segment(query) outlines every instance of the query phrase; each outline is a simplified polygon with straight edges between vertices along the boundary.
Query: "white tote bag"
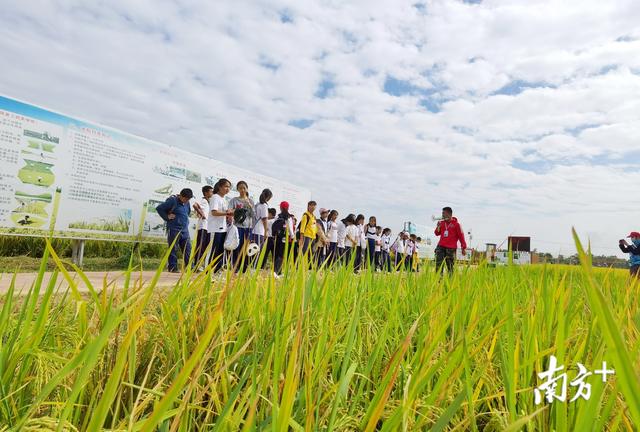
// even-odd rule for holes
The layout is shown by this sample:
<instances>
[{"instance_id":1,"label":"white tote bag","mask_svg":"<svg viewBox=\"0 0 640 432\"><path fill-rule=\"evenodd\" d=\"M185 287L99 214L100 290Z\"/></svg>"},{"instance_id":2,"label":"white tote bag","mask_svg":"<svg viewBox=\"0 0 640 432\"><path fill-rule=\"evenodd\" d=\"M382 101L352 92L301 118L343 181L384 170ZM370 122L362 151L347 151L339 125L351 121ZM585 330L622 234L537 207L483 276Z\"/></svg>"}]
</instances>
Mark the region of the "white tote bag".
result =
<instances>
[{"instance_id":1,"label":"white tote bag","mask_svg":"<svg viewBox=\"0 0 640 432\"><path fill-rule=\"evenodd\" d=\"M235 224L231 224L228 228L224 244L224 249L228 251L232 251L236 249L239 245L239 233L237 228Z\"/></svg>"}]
</instances>

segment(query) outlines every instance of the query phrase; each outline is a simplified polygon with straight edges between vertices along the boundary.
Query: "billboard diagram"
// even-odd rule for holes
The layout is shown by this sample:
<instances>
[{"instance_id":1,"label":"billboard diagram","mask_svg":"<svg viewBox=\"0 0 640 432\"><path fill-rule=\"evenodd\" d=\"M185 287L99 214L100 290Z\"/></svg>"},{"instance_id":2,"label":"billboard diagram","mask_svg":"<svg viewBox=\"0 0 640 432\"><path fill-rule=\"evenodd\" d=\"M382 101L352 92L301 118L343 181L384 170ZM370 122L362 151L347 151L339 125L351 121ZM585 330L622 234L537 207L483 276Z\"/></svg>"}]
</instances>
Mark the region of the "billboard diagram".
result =
<instances>
[{"instance_id":1,"label":"billboard diagram","mask_svg":"<svg viewBox=\"0 0 640 432\"><path fill-rule=\"evenodd\" d=\"M164 224L154 208L169 196L189 186L198 198L202 185L215 183L219 178L227 178L234 184L243 179L250 185L250 193L255 201L263 188L269 188L273 191L272 206L283 200L289 201L293 214L301 215L306 209L306 203L310 198L310 192L304 188L212 159L106 127L67 116L0 95L0 234L25 235L43 235L53 232L54 236L82 239L98 239L159 241L165 237ZM232 191L227 198L238 195ZM195 227L195 218L191 225Z\"/></svg>"}]
</instances>

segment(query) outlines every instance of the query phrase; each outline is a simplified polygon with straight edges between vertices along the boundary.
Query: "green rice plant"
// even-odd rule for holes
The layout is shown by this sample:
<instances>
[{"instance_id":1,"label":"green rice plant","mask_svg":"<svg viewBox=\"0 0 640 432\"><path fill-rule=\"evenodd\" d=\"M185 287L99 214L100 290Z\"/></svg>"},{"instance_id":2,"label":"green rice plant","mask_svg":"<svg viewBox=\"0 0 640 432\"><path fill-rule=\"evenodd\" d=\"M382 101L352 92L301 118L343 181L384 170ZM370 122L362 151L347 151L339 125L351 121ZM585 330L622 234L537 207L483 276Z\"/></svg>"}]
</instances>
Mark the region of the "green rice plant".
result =
<instances>
[{"instance_id":1,"label":"green rice plant","mask_svg":"<svg viewBox=\"0 0 640 432\"><path fill-rule=\"evenodd\" d=\"M332 431L364 430L507 431L637 430L638 426L640 300L635 294L640 285L621 270L591 268L588 257L577 240L583 267L555 266L460 267L455 275L441 279L433 268L423 267L421 272L376 273L368 269L354 275L352 264L331 269L288 256L281 280L261 270L237 275L231 270L212 275L213 262L198 274L186 269L172 289L159 288L167 256L165 252L152 281L143 284L139 273L142 251L136 247L126 253L125 287L116 288L108 279L96 287L46 241L38 279L23 292L13 282L1 300L0 319L0 430L219 431L257 430ZM605 361L616 370L606 383L593 378L590 400L536 404L533 395L551 355L555 355L573 380L578 362L595 371ZM51 260L58 270L46 285L44 271ZM62 291L57 287L64 277L70 288Z\"/></svg>"},{"instance_id":2,"label":"green rice plant","mask_svg":"<svg viewBox=\"0 0 640 432\"><path fill-rule=\"evenodd\" d=\"M77 221L69 223L69 229L79 229L114 232L129 232L131 222L130 218L120 216L116 219L108 219L97 222Z\"/></svg>"}]
</instances>

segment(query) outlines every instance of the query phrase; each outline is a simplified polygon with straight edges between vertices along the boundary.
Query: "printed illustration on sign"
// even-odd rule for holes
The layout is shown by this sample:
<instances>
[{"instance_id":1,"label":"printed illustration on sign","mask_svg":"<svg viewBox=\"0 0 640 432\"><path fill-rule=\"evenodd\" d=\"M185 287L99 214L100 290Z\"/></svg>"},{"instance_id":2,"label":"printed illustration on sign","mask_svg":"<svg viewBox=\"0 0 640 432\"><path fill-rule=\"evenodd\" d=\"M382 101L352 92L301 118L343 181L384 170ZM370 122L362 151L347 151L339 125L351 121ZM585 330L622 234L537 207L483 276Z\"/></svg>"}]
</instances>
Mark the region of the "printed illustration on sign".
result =
<instances>
[{"instance_id":1,"label":"printed illustration on sign","mask_svg":"<svg viewBox=\"0 0 640 432\"><path fill-rule=\"evenodd\" d=\"M20 141L20 168L17 173L17 178L21 183L16 188L14 198L16 206L12 211L11 218L15 226L38 229L43 227L50 216L50 209L56 176L53 170L55 159L54 152L60 141L59 137L54 136L47 131L40 132L25 128Z\"/></svg>"},{"instance_id":2,"label":"printed illustration on sign","mask_svg":"<svg viewBox=\"0 0 640 432\"><path fill-rule=\"evenodd\" d=\"M75 229L99 231L115 232L128 233L131 225L132 209L125 209L120 211L117 215L101 217L97 218L80 220L69 223L69 229Z\"/></svg>"}]
</instances>

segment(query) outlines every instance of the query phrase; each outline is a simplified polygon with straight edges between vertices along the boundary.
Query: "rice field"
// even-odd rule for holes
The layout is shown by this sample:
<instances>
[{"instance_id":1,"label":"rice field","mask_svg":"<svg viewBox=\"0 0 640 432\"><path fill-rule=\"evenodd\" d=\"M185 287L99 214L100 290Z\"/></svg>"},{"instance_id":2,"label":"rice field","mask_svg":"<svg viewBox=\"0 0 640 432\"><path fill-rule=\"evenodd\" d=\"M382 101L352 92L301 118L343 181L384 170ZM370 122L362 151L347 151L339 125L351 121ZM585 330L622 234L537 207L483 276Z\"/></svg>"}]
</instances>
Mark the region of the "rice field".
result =
<instances>
[{"instance_id":1,"label":"rice field","mask_svg":"<svg viewBox=\"0 0 640 432\"><path fill-rule=\"evenodd\" d=\"M262 271L239 276L187 272L170 292L154 289L165 262L152 283L142 287L136 279L135 257L131 259L128 284L116 292L106 283L83 296L74 289L57 293L55 283L35 285L20 296L13 289L2 298L0 326L0 430L126 431L250 431L398 431L567 431L636 430L640 424L639 344L640 312L637 281L629 282L626 271L591 269L587 253L581 252L582 267L540 266L463 268L451 278L440 280L432 267L417 273L354 273L349 267L330 271L289 263L279 281ZM553 354L573 378L580 362L593 371L605 361L616 373L605 383L590 376L590 400L535 405L534 391ZM41 266L52 260L59 268L58 280L69 277L60 258L49 245Z\"/></svg>"},{"instance_id":2,"label":"rice field","mask_svg":"<svg viewBox=\"0 0 640 432\"><path fill-rule=\"evenodd\" d=\"M98 221L86 221L82 220L69 223L68 228L73 229L94 230L98 231L121 232L129 232L131 221L130 217L119 216L118 218L107 219L102 219Z\"/></svg>"}]
</instances>

